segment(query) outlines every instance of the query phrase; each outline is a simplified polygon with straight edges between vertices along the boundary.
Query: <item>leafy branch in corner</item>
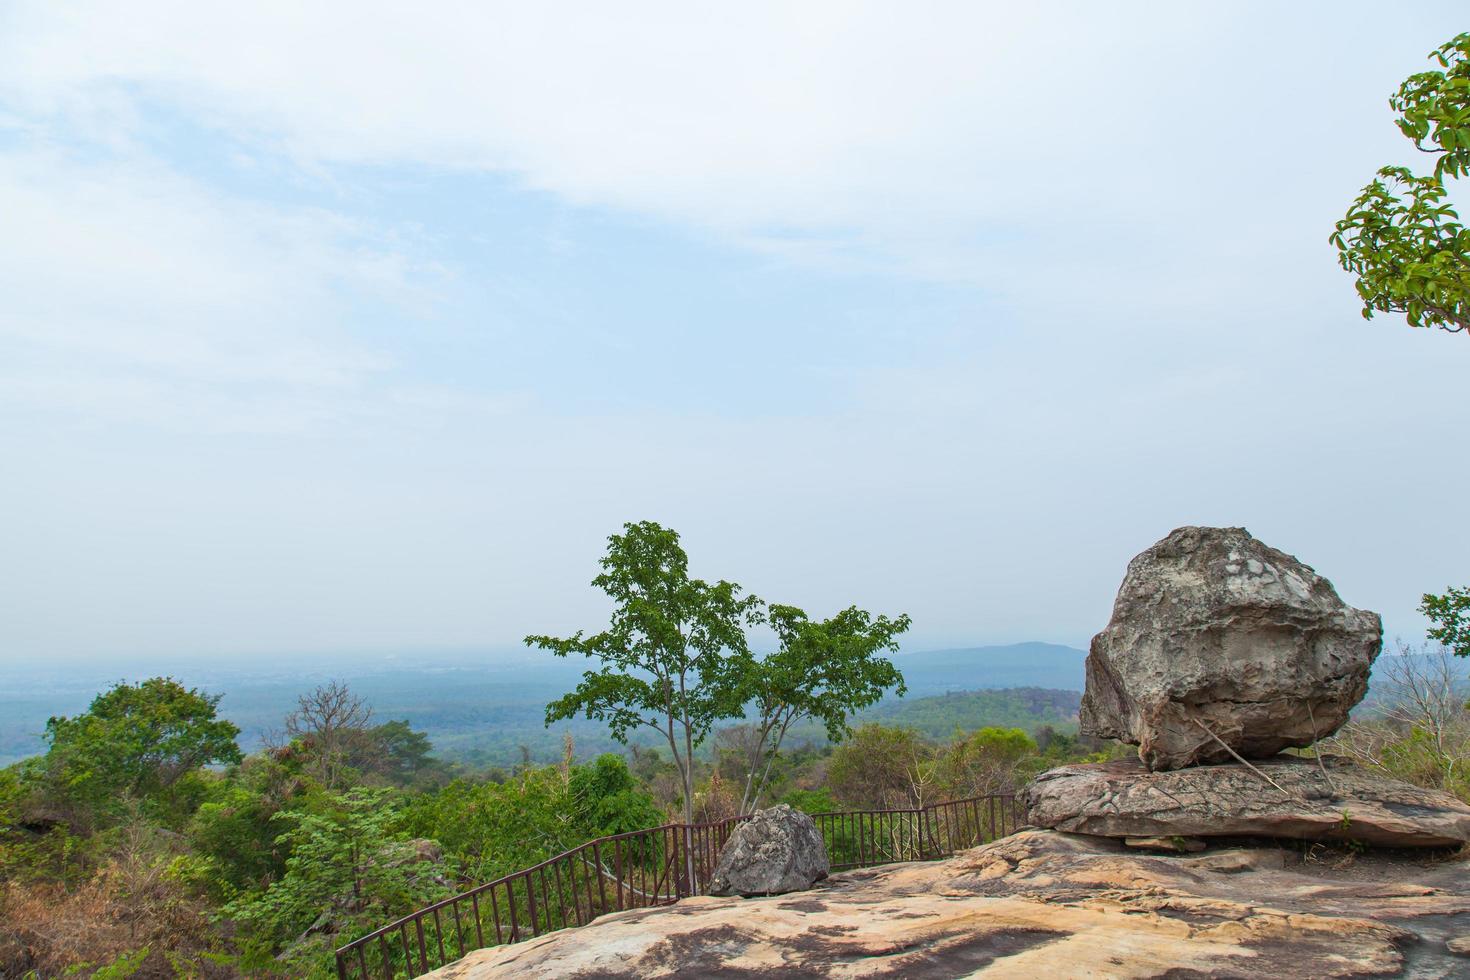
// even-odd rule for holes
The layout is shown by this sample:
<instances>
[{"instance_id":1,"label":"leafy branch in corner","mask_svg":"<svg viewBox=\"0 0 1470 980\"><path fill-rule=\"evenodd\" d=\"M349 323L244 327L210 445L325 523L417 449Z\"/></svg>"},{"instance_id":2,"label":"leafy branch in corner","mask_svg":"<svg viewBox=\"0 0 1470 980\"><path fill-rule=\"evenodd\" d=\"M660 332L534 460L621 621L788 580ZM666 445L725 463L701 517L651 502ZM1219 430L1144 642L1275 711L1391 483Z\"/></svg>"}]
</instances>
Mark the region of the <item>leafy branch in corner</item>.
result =
<instances>
[{"instance_id":1,"label":"leafy branch in corner","mask_svg":"<svg viewBox=\"0 0 1470 980\"><path fill-rule=\"evenodd\" d=\"M1437 157L1431 176L1416 176L1408 167L1384 167L1356 199L1329 239L1339 252L1339 265L1354 276L1366 320L1378 312L1401 312L1412 327L1437 327L1449 332L1470 332L1470 236L1447 197L1445 181L1470 174L1470 33L1461 34L1429 55L1441 69L1411 75L1390 99L1400 130L1419 150Z\"/></svg>"}]
</instances>

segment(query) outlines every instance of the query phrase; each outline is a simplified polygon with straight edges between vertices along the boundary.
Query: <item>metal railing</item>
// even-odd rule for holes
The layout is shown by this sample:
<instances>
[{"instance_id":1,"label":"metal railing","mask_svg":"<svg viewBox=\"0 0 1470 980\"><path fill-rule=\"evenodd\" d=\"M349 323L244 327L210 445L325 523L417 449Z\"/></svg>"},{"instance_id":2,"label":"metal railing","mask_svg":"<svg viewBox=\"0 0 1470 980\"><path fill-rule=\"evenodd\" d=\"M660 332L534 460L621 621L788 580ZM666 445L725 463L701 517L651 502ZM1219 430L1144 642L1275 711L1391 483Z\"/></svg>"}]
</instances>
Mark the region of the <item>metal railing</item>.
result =
<instances>
[{"instance_id":1,"label":"metal railing","mask_svg":"<svg viewBox=\"0 0 1470 980\"><path fill-rule=\"evenodd\" d=\"M336 968L339 980L413 978L481 948L515 942L574 925L581 925L610 912L669 904L688 896L705 894L720 853L736 825L749 817L739 817L708 824L673 824L596 839L540 863L434 903L337 949ZM919 808L833 812L812 815L825 841L833 871L902 861L935 859L1010 834L1022 824L1022 811L1012 795L990 795Z\"/></svg>"},{"instance_id":2,"label":"metal railing","mask_svg":"<svg viewBox=\"0 0 1470 980\"><path fill-rule=\"evenodd\" d=\"M1012 794L996 794L940 803L918 808L830 812L812 815L827 847L831 869L835 871L903 861L928 860L949 856L960 850L1009 835L1023 823L1023 809Z\"/></svg>"}]
</instances>

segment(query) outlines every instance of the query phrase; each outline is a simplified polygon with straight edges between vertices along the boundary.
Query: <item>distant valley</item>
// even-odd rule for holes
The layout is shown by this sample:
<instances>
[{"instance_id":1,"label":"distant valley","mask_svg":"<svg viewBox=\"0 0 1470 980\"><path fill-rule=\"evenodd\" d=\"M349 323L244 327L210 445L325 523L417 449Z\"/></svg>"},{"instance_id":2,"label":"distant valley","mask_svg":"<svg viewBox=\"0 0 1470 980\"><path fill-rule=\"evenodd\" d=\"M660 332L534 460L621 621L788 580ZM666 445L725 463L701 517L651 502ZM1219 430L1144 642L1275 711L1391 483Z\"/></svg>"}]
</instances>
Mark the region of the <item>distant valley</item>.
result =
<instances>
[{"instance_id":1,"label":"distant valley","mask_svg":"<svg viewBox=\"0 0 1470 980\"><path fill-rule=\"evenodd\" d=\"M254 749L264 734L278 728L300 693L331 678L343 679L372 705L379 720L404 719L429 734L440 756L485 765L507 765L527 754L535 761L547 761L561 755L564 733L572 734L579 757L615 747L602 724L583 720L546 729L542 721L545 704L572 687L586 667L583 663L522 656L486 665L466 658L407 657L345 659L302 666L286 663L202 665L170 664L155 670L212 693L221 693L220 713L241 727L244 747ZM1048 723L1062 728L1075 721L1076 702L1083 685L1084 651L1065 646L1033 642L1008 645L902 653L894 657L909 686L907 697L886 699L864 716L892 724L910 724L936 736L989 724L1034 728ZM0 766L42 751L41 734L50 715L80 713L97 693L116 681L142 679L102 668L34 669L12 676L0 696Z\"/></svg>"}]
</instances>

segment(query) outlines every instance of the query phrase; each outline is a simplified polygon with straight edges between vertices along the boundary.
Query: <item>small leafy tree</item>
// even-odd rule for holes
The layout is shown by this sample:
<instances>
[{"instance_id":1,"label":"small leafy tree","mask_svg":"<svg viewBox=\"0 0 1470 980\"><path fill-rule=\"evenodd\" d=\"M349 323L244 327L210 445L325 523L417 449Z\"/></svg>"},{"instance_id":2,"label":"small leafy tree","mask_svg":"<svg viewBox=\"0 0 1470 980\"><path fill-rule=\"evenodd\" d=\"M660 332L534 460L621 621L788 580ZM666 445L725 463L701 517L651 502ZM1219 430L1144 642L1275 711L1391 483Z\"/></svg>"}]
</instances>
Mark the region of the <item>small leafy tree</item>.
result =
<instances>
[{"instance_id":1,"label":"small leafy tree","mask_svg":"<svg viewBox=\"0 0 1470 980\"><path fill-rule=\"evenodd\" d=\"M451 777L449 764L433 756L433 743L425 732L414 730L407 719L389 721L361 731L360 735L352 738L347 747L345 769L357 773L372 783L385 783L402 788L427 788L447 782Z\"/></svg>"},{"instance_id":2,"label":"small leafy tree","mask_svg":"<svg viewBox=\"0 0 1470 980\"><path fill-rule=\"evenodd\" d=\"M601 661L599 669L586 671L576 689L547 706L546 724L581 716L607 722L614 738L625 745L631 732L646 727L657 732L669 747L682 782L684 822L693 822L694 753L707 737L715 721L739 713L744 660L748 653L744 627L760 620L759 599L742 595L741 586L722 580L712 583L688 576L688 559L676 532L652 521L624 524L624 533L610 535L601 573L591 581L614 601L615 609L608 629L588 637L581 630L569 638L529 635L524 642L562 657L575 653Z\"/></svg>"},{"instance_id":3,"label":"small leafy tree","mask_svg":"<svg viewBox=\"0 0 1470 980\"><path fill-rule=\"evenodd\" d=\"M1456 588L1450 587L1442 595L1424 594L1420 610L1434 625L1426 632L1429 638L1441 643L1457 656L1465 657L1470 656L1470 588Z\"/></svg>"},{"instance_id":4,"label":"small leafy tree","mask_svg":"<svg viewBox=\"0 0 1470 980\"><path fill-rule=\"evenodd\" d=\"M828 781L833 797L846 807L867 808L920 807L932 801L932 766L933 748L919 731L909 727L868 723L859 727L833 752L828 765Z\"/></svg>"},{"instance_id":5,"label":"small leafy tree","mask_svg":"<svg viewBox=\"0 0 1470 980\"><path fill-rule=\"evenodd\" d=\"M988 726L971 733L958 732L949 744L937 753L932 776L940 794L947 798L960 798L1014 791L1022 780L1023 767L1040 756L1036 741L1023 729Z\"/></svg>"},{"instance_id":6,"label":"small leafy tree","mask_svg":"<svg viewBox=\"0 0 1470 980\"><path fill-rule=\"evenodd\" d=\"M1421 151L1436 156L1433 174L1419 177L1405 167L1383 167L1337 224L1330 241L1339 249L1339 265L1356 276L1365 319L1377 312L1403 312L1412 327L1438 327L1450 332L1470 331L1470 234L1447 199L1445 178L1458 178L1470 173L1470 33L1461 34L1429 55L1441 69L1415 74L1406 80L1390 100L1400 131Z\"/></svg>"},{"instance_id":7,"label":"small leafy tree","mask_svg":"<svg viewBox=\"0 0 1470 980\"><path fill-rule=\"evenodd\" d=\"M239 782L232 781L215 789L213 797L198 808L188 828L188 839L192 849L208 869L206 887L214 894L228 898L251 888L264 888L284 871L284 848L276 842L281 830L272 821L280 809L271 799Z\"/></svg>"},{"instance_id":8,"label":"small leafy tree","mask_svg":"<svg viewBox=\"0 0 1470 980\"><path fill-rule=\"evenodd\" d=\"M780 643L778 649L761 660L745 659L746 691L756 716L750 738L744 739L746 768L740 813L751 813L766 790L774 761L790 726L807 718L821 722L833 742L839 741L847 734L850 715L877 702L891 688L901 695L907 691L901 674L891 661L877 654L898 650L896 637L908 629L911 619L905 614L892 619L851 606L827 620L812 621L802 609L787 605L771 605L767 615Z\"/></svg>"},{"instance_id":9,"label":"small leafy tree","mask_svg":"<svg viewBox=\"0 0 1470 980\"><path fill-rule=\"evenodd\" d=\"M557 766L534 767L500 784L456 779L436 791L411 795L404 808L403 826L416 835L440 842L465 878L484 882L535 864L596 837L656 826L662 817L652 798L641 789L621 758L607 753L589 764L572 766L567 771Z\"/></svg>"},{"instance_id":10,"label":"small leafy tree","mask_svg":"<svg viewBox=\"0 0 1470 980\"><path fill-rule=\"evenodd\" d=\"M427 856L417 850L398 827L400 816L389 789L356 789L327 796L317 811L282 811L275 819L289 826L276 840L289 855L283 875L265 890L248 892L222 908L221 917L233 920L254 935L278 945L297 940L287 954L300 971L328 977L327 956L335 936L380 924L432 902L451 891ZM310 941L320 935L328 942Z\"/></svg>"},{"instance_id":11,"label":"small leafy tree","mask_svg":"<svg viewBox=\"0 0 1470 980\"><path fill-rule=\"evenodd\" d=\"M587 765L571 767L568 778L568 788L573 815L588 838L615 835L644 829L659 824L660 813L651 796L641 788L621 757L607 752Z\"/></svg>"},{"instance_id":12,"label":"small leafy tree","mask_svg":"<svg viewBox=\"0 0 1470 980\"><path fill-rule=\"evenodd\" d=\"M529 769L500 784L457 779L432 793L414 794L404 807L404 826L416 835L439 841L456 863L459 874L476 881L488 881L539 862L585 841L589 836L576 819L565 775L558 767L544 766Z\"/></svg>"},{"instance_id":13,"label":"small leafy tree","mask_svg":"<svg viewBox=\"0 0 1470 980\"><path fill-rule=\"evenodd\" d=\"M240 762L241 754L236 741L240 729L231 722L215 717L220 695L205 695L170 678L153 678L136 685L121 683L94 698L87 712L73 717L53 717L48 721L44 736L50 747L44 762L47 790L85 820L115 816L127 798L167 803L167 797L202 766Z\"/></svg>"}]
</instances>

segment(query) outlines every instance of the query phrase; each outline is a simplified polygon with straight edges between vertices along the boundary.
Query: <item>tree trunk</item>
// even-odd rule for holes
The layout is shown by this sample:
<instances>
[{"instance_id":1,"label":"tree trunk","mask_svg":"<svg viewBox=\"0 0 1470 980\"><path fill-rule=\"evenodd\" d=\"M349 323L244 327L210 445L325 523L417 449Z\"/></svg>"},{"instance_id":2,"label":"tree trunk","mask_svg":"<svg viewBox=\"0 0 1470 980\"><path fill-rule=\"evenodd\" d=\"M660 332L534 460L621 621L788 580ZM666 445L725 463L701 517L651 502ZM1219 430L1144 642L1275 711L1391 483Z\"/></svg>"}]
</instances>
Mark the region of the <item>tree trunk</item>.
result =
<instances>
[{"instance_id":1,"label":"tree trunk","mask_svg":"<svg viewBox=\"0 0 1470 980\"><path fill-rule=\"evenodd\" d=\"M693 824L693 780L692 735L686 722L684 728L685 751L684 756L684 797L685 823Z\"/></svg>"}]
</instances>

